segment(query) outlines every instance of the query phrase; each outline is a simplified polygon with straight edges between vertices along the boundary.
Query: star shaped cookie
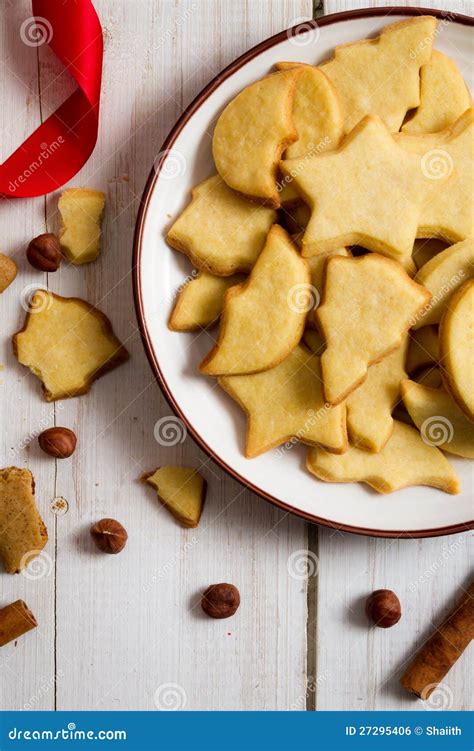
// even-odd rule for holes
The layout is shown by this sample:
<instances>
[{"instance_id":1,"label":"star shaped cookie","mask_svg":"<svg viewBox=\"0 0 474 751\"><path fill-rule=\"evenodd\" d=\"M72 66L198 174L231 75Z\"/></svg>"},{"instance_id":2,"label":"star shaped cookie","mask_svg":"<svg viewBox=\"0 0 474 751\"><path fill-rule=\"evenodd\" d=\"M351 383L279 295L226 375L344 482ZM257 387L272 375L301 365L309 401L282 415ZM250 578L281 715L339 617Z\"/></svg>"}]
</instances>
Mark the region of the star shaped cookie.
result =
<instances>
[{"instance_id":1,"label":"star shaped cookie","mask_svg":"<svg viewBox=\"0 0 474 751\"><path fill-rule=\"evenodd\" d=\"M320 368L320 359L305 347L298 345L284 361L272 369L257 374L221 377L218 382L248 414L248 425L245 455L249 458L254 457L293 438L309 444L324 446L328 450L339 453L347 450L346 415L345 405L331 407L324 402Z\"/></svg>"},{"instance_id":2,"label":"star shaped cookie","mask_svg":"<svg viewBox=\"0 0 474 751\"><path fill-rule=\"evenodd\" d=\"M412 252L425 192L425 180L421 170L419 157L400 147L378 117L368 116L358 124L337 150L313 156L281 161L282 173L292 175L295 186L313 211L302 242L303 257L331 251L346 245L358 245L394 258L407 268L413 268Z\"/></svg>"}]
</instances>

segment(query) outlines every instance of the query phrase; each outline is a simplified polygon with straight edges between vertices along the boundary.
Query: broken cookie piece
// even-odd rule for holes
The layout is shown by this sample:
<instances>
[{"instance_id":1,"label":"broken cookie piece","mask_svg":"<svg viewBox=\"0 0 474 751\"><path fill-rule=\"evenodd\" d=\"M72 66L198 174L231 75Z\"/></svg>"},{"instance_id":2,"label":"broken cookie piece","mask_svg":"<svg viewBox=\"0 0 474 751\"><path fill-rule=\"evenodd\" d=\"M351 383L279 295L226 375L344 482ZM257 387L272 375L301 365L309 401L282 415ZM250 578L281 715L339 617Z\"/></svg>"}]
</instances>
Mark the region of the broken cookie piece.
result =
<instances>
[{"instance_id":1,"label":"broken cookie piece","mask_svg":"<svg viewBox=\"0 0 474 751\"><path fill-rule=\"evenodd\" d=\"M35 498L35 485L32 473L28 470L15 467L0 469L0 558L3 562L4 568L7 573L17 573L24 569L33 559L37 557L48 541L47 530L36 507Z\"/></svg>"},{"instance_id":2,"label":"broken cookie piece","mask_svg":"<svg viewBox=\"0 0 474 751\"><path fill-rule=\"evenodd\" d=\"M94 380L128 359L128 352L115 335L109 320L103 313L79 298L65 298L44 290L38 290L32 297L23 328L13 336L13 348L18 361L27 367L41 380L45 399L49 402L86 393Z\"/></svg>"},{"instance_id":3,"label":"broken cookie piece","mask_svg":"<svg viewBox=\"0 0 474 751\"><path fill-rule=\"evenodd\" d=\"M17 272L17 267L15 262L10 258L2 253L0 253L0 293L4 292L11 283L12 283L16 276Z\"/></svg>"},{"instance_id":4,"label":"broken cookie piece","mask_svg":"<svg viewBox=\"0 0 474 751\"><path fill-rule=\"evenodd\" d=\"M71 262L78 265L96 260L100 251L101 221L105 203L105 194L100 191L84 188L72 188L64 191L59 199L58 206L61 218L61 226L59 236L62 251Z\"/></svg>"},{"instance_id":5,"label":"broken cookie piece","mask_svg":"<svg viewBox=\"0 0 474 751\"><path fill-rule=\"evenodd\" d=\"M159 500L175 517L184 527L193 528L198 526L204 505L207 487L207 483L195 469L168 465L156 469L154 473L145 474L142 479L156 489Z\"/></svg>"}]
</instances>

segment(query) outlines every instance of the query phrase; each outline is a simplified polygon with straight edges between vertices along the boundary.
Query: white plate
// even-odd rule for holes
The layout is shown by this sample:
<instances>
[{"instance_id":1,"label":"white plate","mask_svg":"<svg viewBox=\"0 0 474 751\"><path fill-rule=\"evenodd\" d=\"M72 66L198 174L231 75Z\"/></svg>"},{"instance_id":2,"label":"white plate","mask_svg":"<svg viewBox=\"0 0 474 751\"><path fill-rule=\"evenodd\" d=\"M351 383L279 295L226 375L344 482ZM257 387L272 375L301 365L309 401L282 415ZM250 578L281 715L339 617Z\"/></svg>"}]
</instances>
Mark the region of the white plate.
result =
<instances>
[{"instance_id":1,"label":"white plate","mask_svg":"<svg viewBox=\"0 0 474 751\"><path fill-rule=\"evenodd\" d=\"M191 188L214 172L211 154L211 136L216 118L226 104L244 87L268 73L277 60L300 61L314 64L328 58L336 45L375 35L386 25L420 12L416 9L397 9L388 16L385 8L326 16L316 28L307 23L269 39L234 62L198 96L172 130L158 157L144 193L135 236L134 273L135 295L138 319L148 356L164 392L174 409L201 446L226 470L268 500L283 508L316 522L359 533L380 536L432 536L465 530L472 517L472 476L468 461L449 457L461 477L463 493L454 497L432 488L413 487L383 497L363 484L330 484L317 481L304 469L305 447L298 445L282 452L276 449L253 460L244 459L245 416L235 403L208 378L198 374L198 363L212 346L216 331L188 334L171 332L166 324L177 291L191 271L187 258L167 247L164 237L171 221L189 201ZM466 19L455 22L440 19L435 47L454 58L466 78L470 75L472 30ZM441 18L439 11L429 11Z\"/></svg>"}]
</instances>

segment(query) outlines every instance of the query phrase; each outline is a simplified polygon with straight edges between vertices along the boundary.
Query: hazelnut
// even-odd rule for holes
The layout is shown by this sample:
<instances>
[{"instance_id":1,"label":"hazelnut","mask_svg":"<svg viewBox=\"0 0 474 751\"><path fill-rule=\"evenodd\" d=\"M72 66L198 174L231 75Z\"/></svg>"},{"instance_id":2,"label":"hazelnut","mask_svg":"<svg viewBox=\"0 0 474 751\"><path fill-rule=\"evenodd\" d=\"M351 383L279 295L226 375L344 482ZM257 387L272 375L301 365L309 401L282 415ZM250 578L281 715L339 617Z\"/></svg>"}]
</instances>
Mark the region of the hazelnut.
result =
<instances>
[{"instance_id":1,"label":"hazelnut","mask_svg":"<svg viewBox=\"0 0 474 751\"><path fill-rule=\"evenodd\" d=\"M389 628L395 625L401 619L401 607L400 602L397 596L393 591L386 589L381 589L373 592L368 598L366 602L366 613L368 618L377 626L383 628Z\"/></svg>"},{"instance_id":2,"label":"hazelnut","mask_svg":"<svg viewBox=\"0 0 474 751\"><path fill-rule=\"evenodd\" d=\"M202 596L201 605L204 612L209 616L216 619L227 618L235 614L240 604L240 596L239 591L234 585L227 583L218 583L208 587Z\"/></svg>"},{"instance_id":3,"label":"hazelnut","mask_svg":"<svg viewBox=\"0 0 474 751\"><path fill-rule=\"evenodd\" d=\"M33 267L41 271L49 272L53 272L58 269L62 259L62 254L58 238L53 233L45 233L38 236L31 241L27 249L26 255L29 262Z\"/></svg>"},{"instance_id":4,"label":"hazelnut","mask_svg":"<svg viewBox=\"0 0 474 751\"><path fill-rule=\"evenodd\" d=\"M93 524L90 530L91 535L98 549L109 554L116 554L122 551L126 544L128 535L124 527L115 519L105 518Z\"/></svg>"},{"instance_id":5,"label":"hazelnut","mask_svg":"<svg viewBox=\"0 0 474 751\"><path fill-rule=\"evenodd\" d=\"M41 448L44 452L56 458L67 458L72 455L76 447L76 434L71 430L64 427L53 427L42 432L38 437L38 441Z\"/></svg>"}]
</instances>

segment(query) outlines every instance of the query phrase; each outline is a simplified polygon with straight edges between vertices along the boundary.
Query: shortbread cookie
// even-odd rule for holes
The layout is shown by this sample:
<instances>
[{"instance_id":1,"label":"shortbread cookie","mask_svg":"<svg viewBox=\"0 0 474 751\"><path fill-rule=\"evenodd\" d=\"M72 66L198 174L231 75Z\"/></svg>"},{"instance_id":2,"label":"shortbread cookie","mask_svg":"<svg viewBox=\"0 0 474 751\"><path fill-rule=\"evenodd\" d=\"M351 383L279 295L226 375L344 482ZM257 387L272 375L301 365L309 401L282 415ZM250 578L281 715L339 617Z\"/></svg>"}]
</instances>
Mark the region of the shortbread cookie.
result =
<instances>
[{"instance_id":1,"label":"shortbread cookie","mask_svg":"<svg viewBox=\"0 0 474 751\"><path fill-rule=\"evenodd\" d=\"M248 201L229 188L219 176L214 175L192 189L192 201L174 223L167 234L167 241L174 248L186 254L197 268L206 270L218 276L228 276L240 271L250 271L264 245L269 229L276 220L276 212L272 209L258 206Z\"/></svg>"},{"instance_id":2,"label":"shortbread cookie","mask_svg":"<svg viewBox=\"0 0 474 751\"><path fill-rule=\"evenodd\" d=\"M17 267L15 262L11 258L7 256L0 252L0 293L4 292L7 288L13 281L17 274Z\"/></svg>"},{"instance_id":3,"label":"shortbread cookie","mask_svg":"<svg viewBox=\"0 0 474 751\"><path fill-rule=\"evenodd\" d=\"M372 453L352 445L346 453L339 456L327 452L319 448L313 448L308 451L307 466L310 472L318 478L327 482L363 482L382 493L390 493L409 486L418 485L431 486L452 494L460 493L459 481L453 468L440 450L433 446L425 443L416 429L394 420L393 434L380 453Z\"/></svg>"},{"instance_id":4,"label":"shortbread cookie","mask_svg":"<svg viewBox=\"0 0 474 751\"><path fill-rule=\"evenodd\" d=\"M409 345L406 364L406 369L408 373L412 373L420 369L438 362L439 357L438 346L438 333L436 327L432 326L425 326L415 331L411 331L409 337Z\"/></svg>"},{"instance_id":5,"label":"shortbread cookie","mask_svg":"<svg viewBox=\"0 0 474 751\"><path fill-rule=\"evenodd\" d=\"M414 113L403 125L402 132L412 134L434 133L442 131L454 123L471 105L471 97L469 91L457 66L453 60L436 50L432 51L431 59L420 68L420 104Z\"/></svg>"},{"instance_id":6,"label":"shortbread cookie","mask_svg":"<svg viewBox=\"0 0 474 751\"><path fill-rule=\"evenodd\" d=\"M415 241L412 256L414 262L417 269L419 269L423 266L435 256L444 250L448 247L447 243L441 240L432 238L421 238L416 240Z\"/></svg>"},{"instance_id":7,"label":"shortbread cookie","mask_svg":"<svg viewBox=\"0 0 474 751\"><path fill-rule=\"evenodd\" d=\"M32 473L28 470L15 467L0 470L0 557L7 573L18 573L37 557L48 541L48 536L46 528L37 509L35 499L35 485Z\"/></svg>"},{"instance_id":8,"label":"shortbread cookie","mask_svg":"<svg viewBox=\"0 0 474 751\"><path fill-rule=\"evenodd\" d=\"M230 102L219 117L214 132L212 145L213 155L217 170L227 185L242 194L276 208L280 205L280 198L276 180L278 165L281 155L290 144L297 140L298 136L292 117L293 96L301 68L294 67L268 76L245 88Z\"/></svg>"},{"instance_id":9,"label":"shortbread cookie","mask_svg":"<svg viewBox=\"0 0 474 751\"><path fill-rule=\"evenodd\" d=\"M366 380L369 366L379 361L401 345L411 320L430 299L430 292L410 279L399 264L378 254L369 254L356 258L333 257L327 262L325 289L323 303L316 311L316 317L327 345L321 359L325 394L327 401L332 404L338 404Z\"/></svg>"},{"instance_id":10,"label":"shortbread cookie","mask_svg":"<svg viewBox=\"0 0 474 751\"><path fill-rule=\"evenodd\" d=\"M399 131L408 110L418 106L420 101L419 69L429 62L437 23L434 17L420 16L415 18L386 26L378 37L336 47L333 59L319 66L332 82L341 98L345 117L344 124L345 132L351 131L366 114L378 115L392 132Z\"/></svg>"},{"instance_id":11,"label":"shortbread cookie","mask_svg":"<svg viewBox=\"0 0 474 751\"><path fill-rule=\"evenodd\" d=\"M351 443L373 452L380 452L391 436L394 423L391 412L400 398L400 379L406 378L405 363L408 337L405 338L401 346L379 362L370 367L366 381L349 395L346 400L347 414L347 425Z\"/></svg>"},{"instance_id":12,"label":"shortbread cookie","mask_svg":"<svg viewBox=\"0 0 474 751\"><path fill-rule=\"evenodd\" d=\"M346 414L345 405L331 407L324 402L319 358L299 344L279 365L264 372L251 375L229 376L219 378L219 383L245 411L248 417L248 425L245 455L251 458L293 439L306 443L321 445L332 452L341 453L347 449Z\"/></svg>"},{"instance_id":13,"label":"shortbread cookie","mask_svg":"<svg viewBox=\"0 0 474 751\"><path fill-rule=\"evenodd\" d=\"M414 329L418 329L427 325L439 323L445 310L450 306L450 301L456 290L474 275L474 239L468 239L454 245L439 253L419 270L415 277L416 282L426 287L432 294L431 302L420 313L414 325Z\"/></svg>"},{"instance_id":14,"label":"shortbread cookie","mask_svg":"<svg viewBox=\"0 0 474 751\"><path fill-rule=\"evenodd\" d=\"M193 528L198 526L204 505L207 488L207 483L195 469L170 465L161 467L143 476L143 480L156 489L159 500L184 527Z\"/></svg>"},{"instance_id":15,"label":"shortbread cookie","mask_svg":"<svg viewBox=\"0 0 474 751\"><path fill-rule=\"evenodd\" d=\"M323 294L324 286L324 277L326 264L329 258L336 256L351 257L349 251L345 248L339 248L332 252L321 255L316 255L308 258L307 261L310 269L311 277L311 284L315 301L315 305L308 313L307 322L307 326L315 327L315 311L318 306Z\"/></svg>"},{"instance_id":16,"label":"shortbread cookie","mask_svg":"<svg viewBox=\"0 0 474 751\"><path fill-rule=\"evenodd\" d=\"M443 376L448 390L460 408L470 420L474 420L474 280L470 280L461 286L451 299L442 319L440 330L440 357L443 368Z\"/></svg>"},{"instance_id":17,"label":"shortbread cookie","mask_svg":"<svg viewBox=\"0 0 474 751\"><path fill-rule=\"evenodd\" d=\"M412 252L424 196L426 180L421 172L419 158L398 145L379 118L371 116L363 119L337 149L315 156L282 161L280 166L283 173L293 175L294 183L313 212L303 239L302 252L305 257L330 251L349 245L359 245L393 258L409 269L413 267Z\"/></svg>"},{"instance_id":18,"label":"shortbread cookie","mask_svg":"<svg viewBox=\"0 0 474 751\"><path fill-rule=\"evenodd\" d=\"M474 201L472 188L474 177L473 159L474 147L473 118L474 109L470 108L451 127L440 133L429 135L410 135L402 133L395 136L397 142L408 152L418 157L420 171L425 178L425 198L418 222L417 237L437 237L452 243L458 242L474 235Z\"/></svg>"},{"instance_id":19,"label":"shortbread cookie","mask_svg":"<svg viewBox=\"0 0 474 751\"><path fill-rule=\"evenodd\" d=\"M430 388L422 384L409 380L402 380L400 387L404 404L412 419L419 430L423 440L430 445L434 445L449 453L468 458L474 458L474 423L469 420L446 391L438 388Z\"/></svg>"},{"instance_id":20,"label":"shortbread cookie","mask_svg":"<svg viewBox=\"0 0 474 751\"><path fill-rule=\"evenodd\" d=\"M58 206L61 219L61 224L59 236L62 251L73 264L84 264L95 260L100 252L101 222L105 204L105 194L100 191L84 188L72 188L64 190L59 199Z\"/></svg>"},{"instance_id":21,"label":"shortbread cookie","mask_svg":"<svg viewBox=\"0 0 474 751\"><path fill-rule=\"evenodd\" d=\"M265 245L247 281L228 290L225 296L218 342L201 364L200 371L209 375L233 375L258 372L273 367L283 360L301 340L307 313L312 306L309 267L291 242L286 232L276 224L270 231Z\"/></svg>"},{"instance_id":22,"label":"shortbread cookie","mask_svg":"<svg viewBox=\"0 0 474 751\"><path fill-rule=\"evenodd\" d=\"M80 395L88 392L94 380L128 359L128 352L114 334L109 320L103 313L83 300L76 298L65 298L44 290L37 290L30 302L30 311L27 315L23 327L13 338L14 352L19 362L27 367L41 380L44 397L48 402Z\"/></svg>"},{"instance_id":23,"label":"shortbread cookie","mask_svg":"<svg viewBox=\"0 0 474 751\"><path fill-rule=\"evenodd\" d=\"M192 331L209 326L217 320L221 314L225 294L228 289L244 280L244 276L239 274L227 277L216 277L203 270L182 287L179 293L169 321L169 328L176 331Z\"/></svg>"}]
</instances>

